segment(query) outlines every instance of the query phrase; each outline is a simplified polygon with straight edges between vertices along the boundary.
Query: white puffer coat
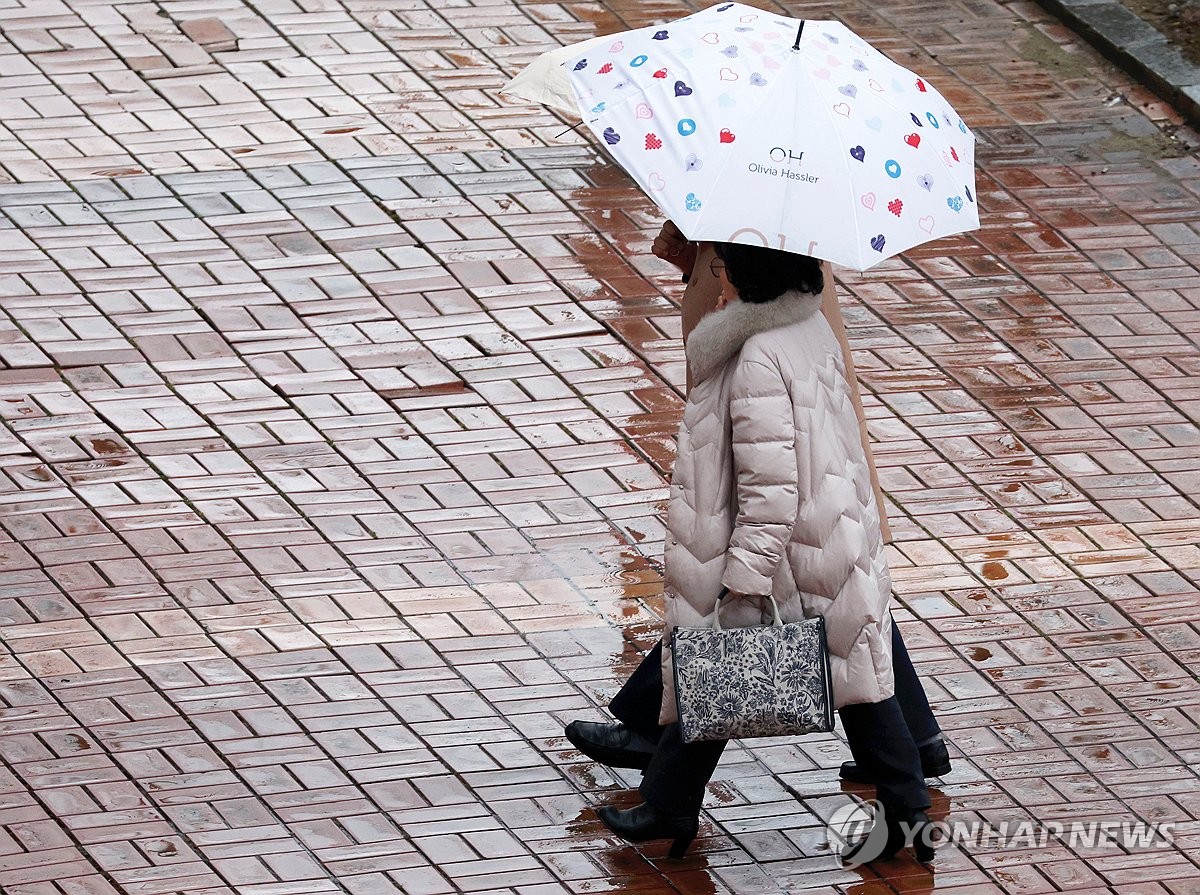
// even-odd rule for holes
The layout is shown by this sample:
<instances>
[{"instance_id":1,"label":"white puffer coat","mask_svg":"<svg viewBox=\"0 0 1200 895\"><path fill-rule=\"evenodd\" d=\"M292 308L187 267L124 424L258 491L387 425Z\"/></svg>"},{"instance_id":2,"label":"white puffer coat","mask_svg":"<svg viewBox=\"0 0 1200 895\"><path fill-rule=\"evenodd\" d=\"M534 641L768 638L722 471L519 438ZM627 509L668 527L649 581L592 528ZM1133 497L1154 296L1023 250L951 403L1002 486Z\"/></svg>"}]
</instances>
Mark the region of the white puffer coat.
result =
<instances>
[{"instance_id":1,"label":"white puffer coat","mask_svg":"<svg viewBox=\"0 0 1200 895\"><path fill-rule=\"evenodd\" d=\"M665 724L677 720L669 643L673 626L709 626L722 586L743 594L776 596L785 622L822 615L826 621L836 707L881 701L893 695L889 577L875 498L838 342L820 310L820 297L792 291L765 305L735 301L705 317L687 339L686 354L693 381L681 424L668 513L668 538L665 556L667 605L663 657L665 693L660 719ZM726 600L720 617L726 627L762 624L764 600Z\"/></svg>"}]
</instances>

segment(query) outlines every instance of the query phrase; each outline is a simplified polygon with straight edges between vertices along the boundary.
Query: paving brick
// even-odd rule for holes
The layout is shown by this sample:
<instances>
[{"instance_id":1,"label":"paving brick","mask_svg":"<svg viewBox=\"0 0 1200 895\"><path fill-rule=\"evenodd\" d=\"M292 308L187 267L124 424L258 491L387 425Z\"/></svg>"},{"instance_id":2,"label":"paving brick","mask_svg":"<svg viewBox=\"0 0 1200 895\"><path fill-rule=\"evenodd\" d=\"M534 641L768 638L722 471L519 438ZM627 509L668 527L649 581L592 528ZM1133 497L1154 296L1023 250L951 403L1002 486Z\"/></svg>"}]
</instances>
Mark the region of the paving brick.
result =
<instances>
[{"instance_id":1,"label":"paving brick","mask_svg":"<svg viewBox=\"0 0 1200 895\"><path fill-rule=\"evenodd\" d=\"M660 625L662 515L684 380L676 278L647 251L658 221L652 204L553 114L497 100L495 88L545 46L686 14L680 3L313 6L209 4L202 10L37 0L0 10L0 400L0 887L14 895L354 893L557 895L568 892L932 892L933 880L907 861L853 873L833 862L820 819L846 800L833 770L846 754L837 737L732 747L714 782L697 851L681 864L607 836L591 810L637 780L581 762L560 734L569 717L595 717ZM1194 892L1199 884L1196 718L1200 704L1197 515L1197 136L1033 5L984 1L930 11L910 4L844 4L831 12L941 84L978 132L983 229L839 279L896 543L890 549L899 618L957 759L934 808L952 820L1173 820L1177 844L1151 856L1089 846L945 848L938 859L936 887L954 892Z\"/></svg>"}]
</instances>

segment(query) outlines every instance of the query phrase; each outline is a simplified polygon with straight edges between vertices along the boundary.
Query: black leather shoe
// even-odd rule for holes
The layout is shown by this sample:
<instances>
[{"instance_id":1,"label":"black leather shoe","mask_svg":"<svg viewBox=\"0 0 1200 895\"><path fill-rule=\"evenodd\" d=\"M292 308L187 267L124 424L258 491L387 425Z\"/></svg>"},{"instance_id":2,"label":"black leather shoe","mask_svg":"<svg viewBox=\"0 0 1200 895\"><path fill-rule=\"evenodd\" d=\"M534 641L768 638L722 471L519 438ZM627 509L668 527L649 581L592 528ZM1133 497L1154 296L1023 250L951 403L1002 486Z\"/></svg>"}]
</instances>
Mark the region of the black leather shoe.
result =
<instances>
[{"instance_id":1,"label":"black leather shoe","mask_svg":"<svg viewBox=\"0 0 1200 895\"><path fill-rule=\"evenodd\" d=\"M646 803L631 809L621 810L608 806L601 807L597 812L600 819L612 832L629 842L641 842L659 839L673 839L669 853L670 858L682 858L698 833L698 816L670 816L661 814Z\"/></svg>"},{"instance_id":2,"label":"black leather shoe","mask_svg":"<svg viewBox=\"0 0 1200 895\"><path fill-rule=\"evenodd\" d=\"M935 858L934 837L935 827L923 811L905 813L885 807L876 818L871 830L863 839L847 845L841 853L843 861L860 866L879 860L888 860L906 846L911 846L918 861L928 866Z\"/></svg>"},{"instance_id":3,"label":"black leather shoe","mask_svg":"<svg viewBox=\"0 0 1200 895\"><path fill-rule=\"evenodd\" d=\"M655 745L620 722L612 723L586 722L577 720L570 723L565 729L565 735L575 748L595 761L606 766L646 770L654 751Z\"/></svg>"},{"instance_id":4,"label":"black leather shoe","mask_svg":"<svg viewBox=\"0 0 1200 895\"><path fill-rule=\"evenodd\" d=\"M945 740L940 739L919 748L923 774L927 778L946 776L951 770L951 763ZM876 782L866 770L859 767L854 761L842 763L840 770L841 779L853 782L871 784Z\"/></svg>"}]
</instances>

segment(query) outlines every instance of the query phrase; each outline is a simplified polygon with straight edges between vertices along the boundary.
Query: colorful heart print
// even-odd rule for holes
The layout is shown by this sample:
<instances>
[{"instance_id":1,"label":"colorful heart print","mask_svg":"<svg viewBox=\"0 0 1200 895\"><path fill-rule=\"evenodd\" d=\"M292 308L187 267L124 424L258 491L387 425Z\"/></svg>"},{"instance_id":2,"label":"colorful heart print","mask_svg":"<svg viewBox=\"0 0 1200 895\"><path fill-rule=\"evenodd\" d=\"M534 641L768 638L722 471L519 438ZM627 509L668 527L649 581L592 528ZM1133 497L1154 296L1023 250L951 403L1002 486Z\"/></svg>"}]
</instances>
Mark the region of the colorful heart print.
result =
<instances>
[{"instance_id":1,"label":"colorful heart print","mask_svg":"<svg viewBox=\"0 0 1200 895\"><path fill-rule=\"evenodd\" d=\"M722 128L719 133L719 139L722 144L733 143L736 139L736 135L727 128Z\"/></svg>"},{"instance_id":2,"label":"colorful heart print","mask_svg":"<svg viewBox=\"0 0 1200 895\"><path fill-rule=\"evenodd\" d=\"M685 206L688 211L693 212L700 210L702 206L702 202L696 197L695 193L687 193L685 200Z\"/></svg>"},{"instance_id":3,"label":"colorful heart print","mask_svg":"<svg viewBox=\"0 0 1200 895\"><path fill-rule=\"evenodd\" d=\"M910 117L916 127L923 127L924 125L918 116L914 113L910 113Z\"/></svg>"},{"instance_id":4,"label":"colorful heart print","mask_svg":"<svg viewBox=\"0 0 1200 895\"><path fill-rule=\"evenodd\" d=\"M825 68L818 68L820 69L815 69L811 72L814 76L823 80L829 80L831 76L831 72Z\"/></svg>"},{"instance_id":5,"label":"colorful heart print","mask_svg":"<svg viewBox=\"0 0 1200 895\"><path fill-rule=\"evenodd\" d=\"M959 162L960 160L958 155L954 147L951 147L950 152L951 156L955 162Z\"/></svg>"},{"instance_id":6,"label":"colorful heart print","mask_svg":"<svg viewBox=\"0 0 1200 895\"><path fill-rule=\"evenodd\" d=\"M926 174L918 177L918 183L925 191L931 191L934 184L933 178L930 175Z\"/></svg>"},{"instance_id":7,"label":"colorful heart print","mask_svg":"<svg viewBox=\"0 0 1200 895\"><path fill-rule=\"evenodd\" d=\"M861 204L869 210L873 210L876 204L876 196L873 192L869 192L860 197Z\"/></svg>"},{"instance_id":8,"label":"colorful heart print","mask_svg":"<svg viewBox=\"0 0 1200 895\"><path fill-rule=\"evenodd\" d=\"M649 176L649 184L652 191L662 191L666 186L666 181L656 172L651 172Z\"/></svg>"},{"instance_id":9,"label":"colorful heart print","mask_svg":"<svg viewBox=\"0 0 1200 895\"><path fill-rule=\"evenodd\" d=\"M701 37L701 40L707 44L714 45L719 42L719 37L717 33L713 32L709 32Z\"/></svg>"},{"instance_id":10,"label":"colorful heart print","mask_svg":"<svg viewBox=\"0 0 1200 895\"><path fill-rule=\"evenodd\" d=\"M690 153L685 160L685 172L697 172L703 168L703 161L694 153Z\"/></svg>"},{"instance_id":11,"label":"colorful heart print","mask_svg":"<svg viewBox=\"0 0 1200 895\"><path fill-rule=\"evenodd\" d=\"M736 106L736 102L732 97L724 93L718 97L718 105L723 108L727 108Z\"/></svg>"},{"instance_id":12,"label":"colorful heart print","mask_svg":"<svg viewBox=\"0 0 1200 895\"><path fill-rule=\"evenodd\" d=\"M680 135L685 137L693 135L696 131L696 122L690 118L683 118L678 121L677 126L677 130Z\"/></svg>"},{"instance_id":13,"label":"colorful heart print","mask_svg":"<svg viewBox=\"0 0 1200 895\"><path fill-rule=\"evenodd\" d=\"M887 208L895 216L900 217L903 210L903 202L897 198L889 202Z\"/></svg>"},{"instance_id":14,"label":"colorful heart print","mask_svg":"<svg viewBox=\"0 0 1200 895\"><path fill-rule=\"evenodd\" d=\"M654 72L653 77L657 79L665 79L668 75L668 71L665 67Z\"/></svg>"},{"instance_id":15,"label":"colorful heart print","mask_svg":"<svg viewBox=\"0 0 1200 895\"><path fill-rule=\"evenodd\" d=\"M602 67L598 69L598 74L605 74L609 73L613 71L613 65L610 63L605 63Z\"/></svg>"},{"instance_id":16,"label":"colorful heart print","mask_svg":"<svg viewBox=\"0 0 1200 895\"><path fill-rule=\"evenodd\" d=\"M867 66L861 59L855 59L852 64L852 68L857 71L862 72L869 70Z\"/></svg>"},{"instance_id":17,"label":"colorful heart print","mask_svg":"<svg viewBox=\"0 0 1200 895\"><path fill-rule=\"evenodd\" d=\"M621 51L624 47L623 41L618 40L611 45L609 49L609 53L616 53Z\"/></svg>"},{"instance_id":18,"label":"colorful heart print","mask_svg":"<svg viewBox=\"0 0 1200 895\"><path fill-rule=\"evenodd\" d=\"M881 118L877 117L873 117L865 121L866 126L870 129L876 131L881 131L883 123Z\"/></svg>"},{"instance_id":19,"label":"colorful heart print","mask_svg":"<svg viewBox=\"0 0 1200 895\"><path fill-rule=\"evenodd\" d=\"M969 187L964 186L964 190L968 200L974 203L975 200Z\"/></svg>"},{"instance_id":20,"label":"colorful heart print","mask_svg":"<svg viewBox=\"0 0 1200 895\"><path fill-rule=\"evenodd\" d=\"M753 72L750 77L750 85L758 87L766 86L768 82L766 80L759 72Z\"/></svg>"},{"instance_id":21,"label":"colorful heart print","mask_svg":"<svg viewBox=\"0 0 1200 895\"><path fill-rule=\"evenodd\" d=\"M726 11L731 8L735 4L729 3L717 8L717 12L722 12Z\"/></svg>"},{"instance_id":22,"label":"colorful heart print","mask_svg":"<svg viewBox=\"0 0 1200 895\"><path fill-rule=\"evenodd\" d=\"M619 134L612 127L608 127L603 132L603 139L610 145L615 145L619 143L621 138Z\"/></svg>"},{"instance_id":23,"label":"colorful heart print","mask_svg":"<svg viewBox=\"0 0 1200 895\"><path fill-rule=\"evenodd\" d=\"M723 67L720 71L719 76L721 81L737 81L739 78L738 74L728 67Z\"/></svg>"},{"instance_id":24,"label":"colorful heart print","mask_svg":"<svg viewBox=\"0 0 1200 895\"><path fill-rule=\"evenodd\" d=\"M661 149L663 145L662 141L655 133L651 132L646 135L645 142L645 148L648 150L654 150Z\"/></svg>"},{"instance_id":25,"label":"colorful heart print","mask_svg":"<svg viewBox=\"0 0 1200 895\"><path fill-rule=\"evenodd\" d=\"M823 32L822 36L832 44L838 44L840 41L838 37L827 32Z\"/></svg>"},{"instance_id":26,"label":"colorful heart print","mask_svg":"<svg viewBox=\"0 0 1200 895\"><path fill-rule=\"evenodd\" d=\"M916 86L919 91L923 93L927 92L927 88L925 84L922 79L916 79Z\"/></svg>"},{"instance_id":27,"label":"colorful heart print","mask_svg":"<svg viewBox=\"0 0 1200 895\"><path fill-rule=\"evenodd\" d=\"M653 35L652 39L661 41L669 39L669 32L666 30L660 30Z\"/></svg>"},{"instance_id":28,"label":"colorful heart print","mask_svg":"<svg viewBox=\"0 0 1200 895\"><path fill-rule=\"evenodd\" d=\"M833 111L838 114L844 117L849 117L851 113L850 107L845 103L839 103L833 106Z\"/></svg>"},{"instance_id":29,"label":"colorful heart print","mask_svg":"<svg viewBox=\"0 0 1200 895\"><path fill-rule=\"evenodd\" d=\"M841 94L849 98L855 98L857 95L857 86L850 84L839 87L838 89Z\"/></svg>"},{"instance_id":30,"label":"colorful heart print","mask_svg":"<svg viewBox=\"0 0 1200 895\"><path fill-rule=\"evenodd\" d=\"M587 59L583 59L576 63L573 70L576 71L581 71L587 67Z\"/></svg>"},{"instance_id":31,"label":"colorful heart print","mask_svg":"<svg viewBox=\"0 0 1200 895\"><path fill-rule=\"evenodd\" d=\"M933 216L925 216L919 219L918 224L922 230L927 233L931 233L935 224L935 220Z\"/></svg>"},{"instance_id":32,"label":"colorful heart print","mask_svg":"<svg viewBox=\"0 0 1200 895\"><path fill-rule=\"evenodd\" d=\"M886 242L885 238L881 233L870 240L871 247L878 252L882 253Z\"/></svg>"},{"instance_id":33,"label":"colorful heart print","mask_svg":"<svg viewBox=\"0 0 1200 895\"><path fill-rule=\"evenodd\" d=\"M860 162L864 161L866 153L864 147L860 145L850 148L850 153L851 157Z\"/></svg>"},{"instance_id":34,"label":"colorful heart print","mask_svg":"<svg viewBox=\"0 0 1200 895\"><path fill-rule=\"evenodd\" d=\"M723 55L729 58L736 58L739 52L737 46L732 45L722 50Z\"/></svg>"},{"instance_id":35,"label":"colorful heart print","mask_svg":"<svg viewBox=\"0 0 1200 895\"><path fill-rule=\"evenodd\" d=\"M649 119L653 118L653 111L649 105L645 103L639 103L635 111L635 117L638 119Z\"/></svg>"},{"instance_id":36,"label":"colorful heart print","mask_svg":"<svg viewBox=\"0 0 1200 895\"><path fill-rule=\"evenodd\" d=\"M910 146L914 148L919 148L921 141L920 134L912 133L905 137L905 142Z\"/></svg>"},{"instance_id":37,"label":"colorful heart print","mask_svg":"<svg viewBox=\"0 0 1200 895\"><path fill-rule=\"evenodd\" d=\"M694 90L683 81L679 80L675 82L674 91L676 97L682 97L691 95Z\"/></svg>"},{"instance_id":38,"label":"colorful heart print","mask_svg":"<svg viewBox=\"0 0 1200 895\"><path fill-rule=\"evenodd\" d=\"M964 205L963 200L961 196L955 196L947 199L947 203L950 208L956 212L961 212Z\"/></svg>"}]
</instances>

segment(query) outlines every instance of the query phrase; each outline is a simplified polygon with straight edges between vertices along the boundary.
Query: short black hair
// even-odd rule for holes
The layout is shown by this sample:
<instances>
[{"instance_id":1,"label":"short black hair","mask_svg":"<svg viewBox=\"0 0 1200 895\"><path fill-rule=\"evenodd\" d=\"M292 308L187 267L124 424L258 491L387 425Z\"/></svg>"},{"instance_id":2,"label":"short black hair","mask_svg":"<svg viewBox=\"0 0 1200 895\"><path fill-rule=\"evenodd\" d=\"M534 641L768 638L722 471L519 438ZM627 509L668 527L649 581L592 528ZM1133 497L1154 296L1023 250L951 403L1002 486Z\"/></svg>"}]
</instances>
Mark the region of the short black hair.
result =
<instances>
[{"instance_id":1,"label":"short black hair","mask_svg":"<svg viewBox=\"0 0 1200 895\"><path fill-rule=\"evenodd\" d=\"M736 243L714 243L714 250L724 263L727 278L737 291L741 300L752 303L765 303L773 300L785 292L794 290L818 295L824 288L824 279L819 260L812 257L759 246Z\"/></svg>"}]
</instances>

